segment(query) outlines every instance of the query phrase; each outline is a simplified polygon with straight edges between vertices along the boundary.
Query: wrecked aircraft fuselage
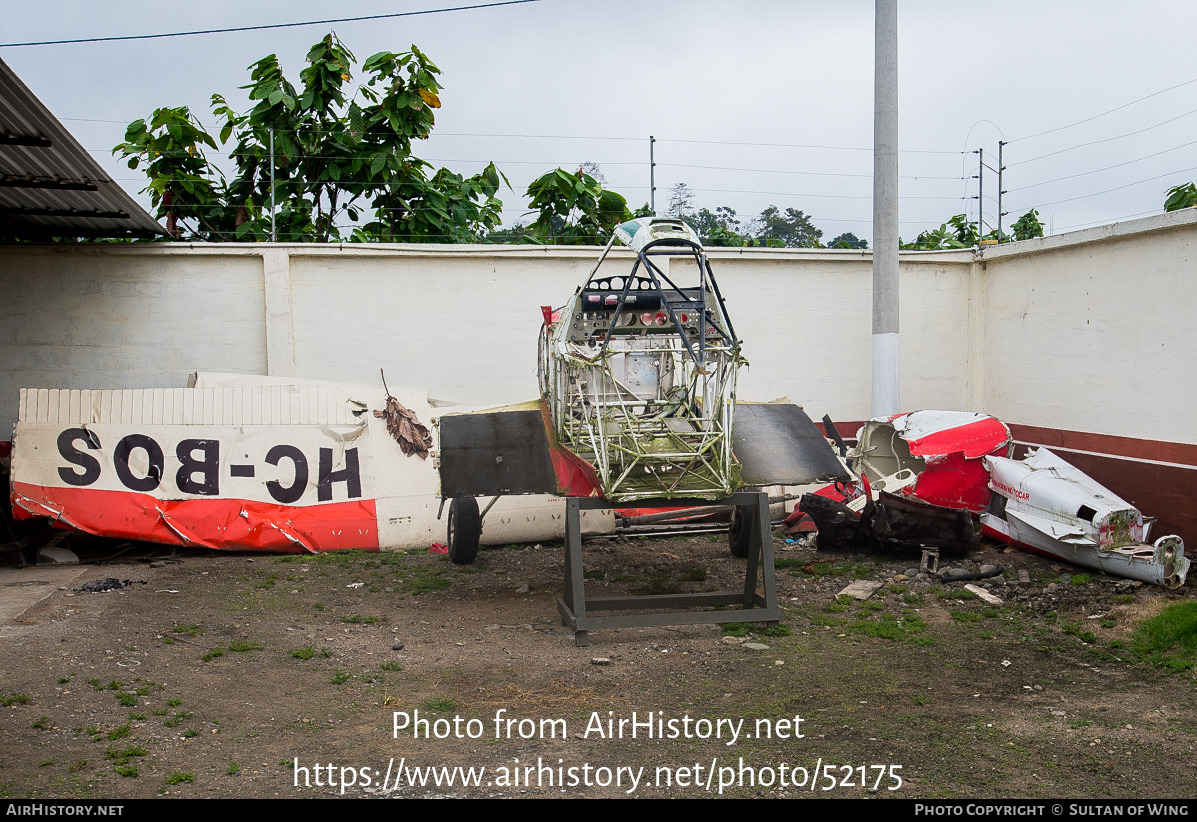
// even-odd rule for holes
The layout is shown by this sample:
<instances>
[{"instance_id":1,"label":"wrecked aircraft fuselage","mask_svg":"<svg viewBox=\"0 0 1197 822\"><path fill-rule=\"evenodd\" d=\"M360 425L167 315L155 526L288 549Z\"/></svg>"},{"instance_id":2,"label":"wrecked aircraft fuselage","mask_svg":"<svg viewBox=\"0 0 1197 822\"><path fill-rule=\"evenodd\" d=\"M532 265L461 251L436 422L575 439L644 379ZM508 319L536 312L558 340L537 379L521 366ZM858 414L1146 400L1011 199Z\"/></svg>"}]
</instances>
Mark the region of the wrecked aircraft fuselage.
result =
<instances>
[{"instance_id":1,"label":"wrecked aircraft fuselage","mask_svg":"<svg viewBox=\"0 0 1197 822\"><path fill-rule=\"evenodd\" d=\"M1147 544L1151 522L1139 510L1043 447L1021 460L1012 460L1013 442L1008 428L994 417L966 412L922 411L871 420L859 430L857 444L845 457L859 479L853 483L837 483L803 497L798 508L817 523L821 547L932 548L963 554L981 534L1036 553L1113 574L1169 587L1184 585L1189 565L1180 536L1169 535Z\"/></svg>"},{"instance_id":2,"label":"wrecked aircraft fuselage","mask_svg":"<svg viewBox=\"0 0 1197 822\"><path fill-rule=\"evenodd\" d=\"M993 495L986 511L980 515L982 533L1000 541L1013 543L1032 552L1117 575L1174 588L1184 584L1189 566L1180 536L1163 536L1151 544L1147 543L1151 523L1134 507L1046 448L1038 448L1021 461L991 455L984 459Z\"/></svg>"},{"instance_id":3,"label":"wrecked aircraft fuselage","mask_svg":"<svg viewBox=\"0 0 1197 822\"><path fill-rule=\"evenodd\" d=\"M601 495L615 503L650 498L724 498L739 486L740 465L731 450L736 378L743 359L708 259L695 232L681 220L644 218L620 224L591 275L559 312L546 309L540 344L540 384L557 443L593 470ZM630 273L601 277L597 273L617 240L637 254ZM679 263L688 259L698 274L683 286L678 271L670 271L670 258Z\"/></svg>"}]
</instances>

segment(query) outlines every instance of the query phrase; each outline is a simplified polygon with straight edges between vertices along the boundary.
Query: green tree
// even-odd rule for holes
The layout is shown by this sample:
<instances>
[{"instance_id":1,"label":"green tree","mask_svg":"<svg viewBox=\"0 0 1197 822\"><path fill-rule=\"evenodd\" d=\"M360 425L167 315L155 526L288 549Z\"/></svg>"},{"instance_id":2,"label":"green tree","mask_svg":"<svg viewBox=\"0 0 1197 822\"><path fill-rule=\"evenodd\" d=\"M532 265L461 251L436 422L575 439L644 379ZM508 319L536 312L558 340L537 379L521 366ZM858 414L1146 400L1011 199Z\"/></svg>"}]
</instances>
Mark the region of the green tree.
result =
<instances>
[{"instance_id":1,"label":"green tree","mask_svg":"<svg viewBox=\"0 0 1197 822\"><path fill-rule=\"evenodd\" d=\"M1176 186L1168 190L1164 205L1165 211L1174 211L1189 207L1197 207L1197 187L1192 182Z\"/></svg>"},{"instance_id":2,"label":"green tree","mask_svg":"<svg viewBox=\"0 0 1197 822\"><path fill-rule=\"evenodd\" d=\"M669 205L664 215L684 220L693 214L693 193L686 183L678 183L672 187Z\"/></svg>"},{"instance_id":3,"label":"green tree","mask_svg":"<svg viewBox=\"0 0 1197 822\"><path fill-rule=\"evenodd\" d=\"M820 239L823 232L815 227L808 216L800 210L788 208L782 213L776 206L770 205L751 223L751 235L758 245L793 247L821 247Z\"/></svg>"},{"instance_id":4,"label":"green tree","mask_svg":"<svg viewBox=\"0 0 1197 822\"><path fill-rule=\"evenodd\" d=\"M1044 236L1043 224L1038 220L1038 212L1032 209L1021 217L1010 227L1015 240L1025 240Z\"/></svg>"},{"instance_id":5,"label":"green tree","mask_svg":"<svg viewBox=\"0 0 1197 822\"><path fill-rule=\"evenodd\" d=\"M900 243L900 248L908 250L937 250L956 249L968 247L955 236L955 232L949 228L949 224L945 223L937 229L926 230L920 233L912 243Z\"/></svg>"},{"instance_id":6,"label":"green tree","mask_svg":"<svg viewBox=\"0 0 1197 822\"><path fill-rule=\"evenodd\" d=\"M349 240L450 242L473 241L500 222L502 203L495 197L504 178L492 163L482 172L469 178L433 166L411 154L412 141L428 138L435 123L433 110L440 107L438 69L415 45L407 53L379 52L361 64L367 80L350 96L354 56L332 33L310 48L298 88L287 79L275 54L251 65L250 100L256 103L247 113L236 113L220 94L212 97L214 114L223 121L219 142L235 141L231 156L235 172L227 181L202 151L216 143L186 109L159 109L149 121L134 121L127 130L125 142L114 148L135 168L145 162L153 202L175 236L181 236L180 219L192 240L269 240L271 187L278 206L275 215L279 240L328 242L342 239L341 217L357 223L369 208L375 218L352 230Z\"/></svg>"},{"instance_id":7,"label":"green tree","mask_svg":"<svg viewBox=\"0 0 1197 822\"><path fill-rule=\"evenodd\" d=\"M857 238L853 233L847 232L834 238L827 243L827 248L840 249L868 249L868 241Z\"/></svg>"},{"instance_id":8,"label":"green tree","mask_svg":"<svg viewBox=\"0 0 1197 822\"><path fill-rule=\"evenodd\" d=\"M737 217L737 212L730 207L720 206L713 212L704 207L685 219L699 236L705 245L713 247L742 247L750 244L750 239L741 234L741 224Z\"/></svg>"},{"instance_id":9,"label":"green tree","mask_svg":"<svg viewBox=\"0 0 1197 822\"><path fill-rule=\"evenodd\" d=\"M529 185L527 193L537 217L529 226L538 242L549 244L598 245L606 243L616 227L633 216L624 197L616 192L606 189L594 178L581 169L572 174L559 168L540 177Z\"/></svg>"},{"instance_id":10,"label":"green tree","mask_svg":"<svg viewBox=\"0 0 1197 822\"><path fill-rule=\"evenodd\" d=\"M129 159L128 167L135 170L144 163L150 182L146 189L159 219L165 218L167 231L174 237L180 237L179 220L190 220L204 232L218 231L223 219L223 177L212 167L204 153L204 147L217 149L215 141L192 116L187 107L156 109L148 120L138 120L130 124L125 135L126 142L116 147Z\"/></svg>"}]
</instances>

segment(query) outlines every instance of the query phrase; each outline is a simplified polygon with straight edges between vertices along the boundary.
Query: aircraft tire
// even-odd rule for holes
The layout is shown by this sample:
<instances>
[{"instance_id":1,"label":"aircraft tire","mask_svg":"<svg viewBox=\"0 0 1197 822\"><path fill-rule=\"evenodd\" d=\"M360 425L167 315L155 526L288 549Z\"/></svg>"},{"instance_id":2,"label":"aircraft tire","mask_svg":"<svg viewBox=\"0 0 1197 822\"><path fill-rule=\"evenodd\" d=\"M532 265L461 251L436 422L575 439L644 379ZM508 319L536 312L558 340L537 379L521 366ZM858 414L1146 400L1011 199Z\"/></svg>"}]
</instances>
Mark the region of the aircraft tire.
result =
<instances>
[{"instance_id":1,"label":"aircraft tire","mask_svg":"<svg viewBox=\"0 0 1197 822\"><path fill-rule=\"evenodd\" d=\"M447 541L449 558L454 564L465 565L473 563L478 552L481 529L481 523L477 500L472 498L451 499L448 515Z\"/></svg>"},{"instance_id":2,"label":"aircraft tire","mask_svg":"<svg viewBox=\"0 0 1197 822\"><path fill-rule=\"evenodd\" d=\"M735 506L732 511L728 534L729 546L732 555L739 558L746 558L749 554L751 535L751 520L753 509L749 506Z\"/></svg>"}]
</instances>

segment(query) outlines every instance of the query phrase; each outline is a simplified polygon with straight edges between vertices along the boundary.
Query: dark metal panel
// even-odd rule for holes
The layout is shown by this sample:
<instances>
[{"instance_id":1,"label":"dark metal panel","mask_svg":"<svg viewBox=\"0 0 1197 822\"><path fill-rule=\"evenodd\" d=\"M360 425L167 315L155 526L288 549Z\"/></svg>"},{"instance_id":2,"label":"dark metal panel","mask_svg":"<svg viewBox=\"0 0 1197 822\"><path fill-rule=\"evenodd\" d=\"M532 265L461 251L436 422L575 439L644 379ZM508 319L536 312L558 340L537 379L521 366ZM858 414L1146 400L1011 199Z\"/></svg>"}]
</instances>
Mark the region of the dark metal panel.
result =
<instances>
[{"instance_id":1,"label":"dark metal panel","mask_svg":"<svg viewBox=\"0 0 1197 822\"><path fill-rule=\"evenodd\" d=\"M155 220L114 181L4 62L0 60L0 180L0 231L33 239L57 236L152 236L165 233Z\"/></svg>"},{"instance_id":2,"label":"dark metal panel","mask_svg":"<svg viewBox=\"0 0 1197 822\"><path fill-rule=\"evenodd\" d=\"M459 414L446 414L440 417L439 430L441 497L446 498L489 496L500 494L551 494L557 492L556 479L542 416L538 410L524 410Z\"/></svg>"},{"instance_id":3,"label":"dark metal panel","mask_svg":"<svg viewBox=\"0 0 1197 822\"><path fill-rule=\"evenodd\" d=\"M787 403L736 404L733 428L733 450L742 467L741 482L745 486L796 485L820 481L849 480L849 475L828 442L800 406Z\"/></svg>"}]
</instances>

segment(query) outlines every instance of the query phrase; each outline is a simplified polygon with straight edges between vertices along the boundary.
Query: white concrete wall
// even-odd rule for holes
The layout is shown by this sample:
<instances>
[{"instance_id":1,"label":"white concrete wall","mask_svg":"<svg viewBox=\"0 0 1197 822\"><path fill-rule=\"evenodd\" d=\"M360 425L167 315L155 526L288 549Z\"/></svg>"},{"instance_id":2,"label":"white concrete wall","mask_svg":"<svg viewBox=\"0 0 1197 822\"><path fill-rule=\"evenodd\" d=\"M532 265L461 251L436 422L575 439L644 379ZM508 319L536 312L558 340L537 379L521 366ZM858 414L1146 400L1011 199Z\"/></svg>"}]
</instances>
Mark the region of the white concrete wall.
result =
<instances>
[{"instance_id":1,"label":"white concrete wall","mask_svg":"<svg viewBox=\"0 0 1197 822\"><path fill-rule=\"evenodd\" d=\"M4 307L0 314L0 432L12 432L19 387L115 388L185 386L187 374L199 368L260 373L266 366L263 280L260 258L247 256L222 258L216 266L210 257L177 254L112 252L109 247L19 248L0 249L0 285Z\"/></svg>"},{"instance_id":2,"label":"white concrete wall","mask_svg":"<svg viewBox=\"0 0 1197 822\"><path fill-rule=\"evenodd\" d=\"M1197 339L1197 208L986 251L984 257L984 410L1009 422L1146 439L1197 443L1197 380L1193 378Z\"/></svg>"},{"instance_id":3,"label":"white concrete wall","mask_svg":"<svg viewBox=\"0 0 1197 822\"><path fill-rule=\"evenodd\" d=\"M0 431L14 422L19 387L95 388L184 386L189 371L204 370L374 383L382 366L390 384L426 388L432 397L468 403L502 403L534 398L539 305L561 305L593 267L598 249L513 246L110 245L0 247L0 282L7 304L0 316ZM1013 423L1197 443L1197 384L1186 378L1197 338L1191 311L1197 303L1197 209L1087 231L973 252L903 252L901 267L902 408L980 409ZM741 398L763 400L787 395L814 416L859 421L870 413L871 258L868 252L776 249L714 249L709 253L750 366L739 385ZM614 251L603 272L627 271L630 255Z\"/></svg>"}]
</instances>

